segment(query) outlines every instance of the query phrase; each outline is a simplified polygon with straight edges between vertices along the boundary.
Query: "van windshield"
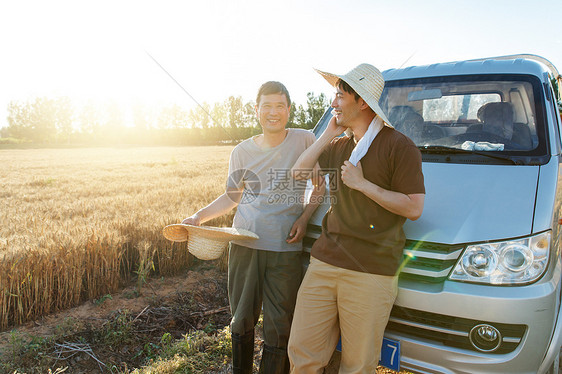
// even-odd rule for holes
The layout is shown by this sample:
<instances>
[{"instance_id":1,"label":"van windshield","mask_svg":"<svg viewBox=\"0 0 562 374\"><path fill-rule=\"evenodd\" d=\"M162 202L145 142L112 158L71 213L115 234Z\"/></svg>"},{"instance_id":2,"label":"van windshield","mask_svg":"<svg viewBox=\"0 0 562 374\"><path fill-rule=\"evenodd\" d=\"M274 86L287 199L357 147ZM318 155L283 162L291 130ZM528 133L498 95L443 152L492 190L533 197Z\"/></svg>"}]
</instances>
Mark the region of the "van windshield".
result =
<instances>
[{"instance_id":1,"label":"van windshield","mask_svg":"<svg viewBox=\"0 0 562 374\"><path fill-rule=\"evenodd\" d=\"M540 90L540 82L533 77L516 75L441 77L437 79L421 79L397 81L387 81L380 103L394 127L409 137L423 150L438 149L442 150L452 148L461 150L485 152L501 152L506 155L523 156L537 156L546 154L546 146Z\"/></svg>"}]
</instances>

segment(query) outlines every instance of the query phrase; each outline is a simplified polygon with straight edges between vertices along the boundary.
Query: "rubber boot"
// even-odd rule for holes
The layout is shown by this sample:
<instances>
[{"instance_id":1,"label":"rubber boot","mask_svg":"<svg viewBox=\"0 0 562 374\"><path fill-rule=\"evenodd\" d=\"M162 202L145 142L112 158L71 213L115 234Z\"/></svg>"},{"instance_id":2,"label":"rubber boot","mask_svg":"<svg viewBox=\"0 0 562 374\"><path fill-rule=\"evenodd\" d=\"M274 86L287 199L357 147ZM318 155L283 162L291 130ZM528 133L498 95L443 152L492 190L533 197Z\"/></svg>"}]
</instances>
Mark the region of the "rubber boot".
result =
<instances>
[{"instance_id":1,"label":"rubber boot","mask_svg":"<svg viewBox=\"0 0 562 374\"><path fill-rule=\"evenodd\" d=\"M233 333L231 334L232 344L232 374L252 374L253 364L254 342L254 330L243 335Z\"/></svg>"},{"instance_id":2,"label":"rubber boot","mask_svg":"<svg viewBox=\"0 0 562 374\"><path fill-rule=\"evenodd\" d=\"M288 374L290 367L287 351L286 349L268 346L264 345L262 357L259 370L259 374Z\"/></svg>"}]
</instances>

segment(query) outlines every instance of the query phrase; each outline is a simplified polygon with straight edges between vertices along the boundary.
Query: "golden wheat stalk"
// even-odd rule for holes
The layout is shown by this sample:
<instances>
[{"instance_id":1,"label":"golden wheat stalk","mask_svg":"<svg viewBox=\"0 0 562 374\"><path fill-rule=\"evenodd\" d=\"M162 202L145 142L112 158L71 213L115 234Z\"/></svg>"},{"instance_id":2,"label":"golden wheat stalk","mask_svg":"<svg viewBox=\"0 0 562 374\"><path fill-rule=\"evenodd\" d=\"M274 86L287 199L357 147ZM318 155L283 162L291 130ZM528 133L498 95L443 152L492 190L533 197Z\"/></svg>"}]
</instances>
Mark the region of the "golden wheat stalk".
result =
<instances>
[{"instance_id":1,"label":"golden wheat stalk","mask_svg":"<svg viewBox=\"0 0 562 374\"><path fill-rule=\"evenodd\" d=\"M162 275L178 274L193 261L184 243L171 243L162 238L161 229L168 224L177 223L211 201L223 192L231 146L226 147L178 147L107 149L0 150L0 162L3 166L0 176L0 268L0 329L37 319L46 314L65 309L116 291L123 284L135 276L143 257L142 248L150 248L149 255L156 273ZM233 213L207 223L218 226L230 226Z\"/></svg>"}]
</instances>

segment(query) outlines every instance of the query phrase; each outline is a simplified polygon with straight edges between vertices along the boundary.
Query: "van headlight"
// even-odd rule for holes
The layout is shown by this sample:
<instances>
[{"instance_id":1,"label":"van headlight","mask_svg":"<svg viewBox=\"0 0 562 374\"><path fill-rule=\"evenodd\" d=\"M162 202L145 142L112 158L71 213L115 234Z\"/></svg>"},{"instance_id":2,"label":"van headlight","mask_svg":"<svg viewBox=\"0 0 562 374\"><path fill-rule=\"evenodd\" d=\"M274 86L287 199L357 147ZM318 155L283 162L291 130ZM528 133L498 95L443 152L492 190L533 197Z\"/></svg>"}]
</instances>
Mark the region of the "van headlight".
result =
<instances>
[{"instance_id":1,"label":"van headlight","mask_svg":"<svg viewBox=\"0 0 562 374\"><path fill-rule=\"evenodd\" d=\"M547 231L538 235L522 239L501 242L476 244L468 246L457 263L449 279L453 280L500 285L514 285L530 283L540 278L547 268L549 258L551 238L551 232Z\"/></svg>"}]
</instances>

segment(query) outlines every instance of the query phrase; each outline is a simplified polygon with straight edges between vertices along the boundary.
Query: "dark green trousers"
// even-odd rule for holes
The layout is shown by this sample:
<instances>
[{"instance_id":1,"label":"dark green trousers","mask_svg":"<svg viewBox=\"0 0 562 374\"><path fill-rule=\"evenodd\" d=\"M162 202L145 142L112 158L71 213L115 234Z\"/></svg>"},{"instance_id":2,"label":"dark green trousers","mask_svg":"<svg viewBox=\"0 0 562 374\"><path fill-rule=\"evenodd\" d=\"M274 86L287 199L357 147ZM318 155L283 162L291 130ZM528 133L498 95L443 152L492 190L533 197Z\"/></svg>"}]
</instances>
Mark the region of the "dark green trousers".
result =
<instances>
[{"instance_id":1,"label":"dark green trousers","mask_svg":"<svg viewBox=\"0 0 562 374\"><path fill-rule=\"evenodd\" d=\"M301 252L276 252L253 249L231 243L229 255L228 274L228 284L229 300L232 314L231 329L232 333L243 335L253 330L258 320L263 304L263 320L264 342L268 346L286 349L298 290L302 277Z\"/></svg>"}]
</instances>

